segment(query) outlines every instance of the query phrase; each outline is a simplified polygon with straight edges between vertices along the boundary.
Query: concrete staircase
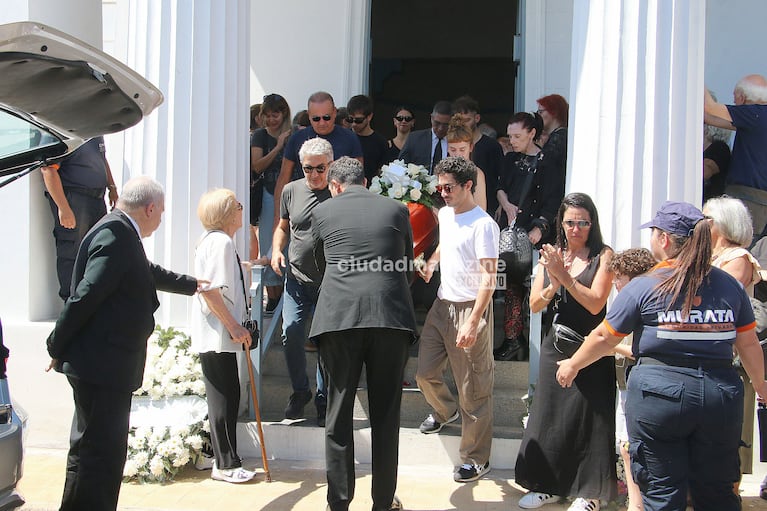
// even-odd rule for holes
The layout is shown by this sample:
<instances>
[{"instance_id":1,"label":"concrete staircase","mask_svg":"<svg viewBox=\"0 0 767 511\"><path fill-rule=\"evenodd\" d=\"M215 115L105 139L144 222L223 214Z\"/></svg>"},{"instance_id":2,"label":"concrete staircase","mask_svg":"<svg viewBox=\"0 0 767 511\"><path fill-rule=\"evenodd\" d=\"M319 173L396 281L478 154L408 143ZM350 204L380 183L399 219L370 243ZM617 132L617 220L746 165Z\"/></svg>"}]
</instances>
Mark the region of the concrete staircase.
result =
<instances>
[{"instance_id":1,"label":"concrete staircase","mask_svg":"<svg viewBox=\"0 0 767 511\"><path fill-rule=\"evenodd\" d=\"M283 460L324 461L324 429L316 426L316 411L312 402L305 407L305 420L284 420L284 409L292 391L280 342L278 337L263 356L261 390L259 402L268 456ZM406 366L401 413L400 452L400 465L459 465L458 450L460 438L460 422L446 426L439 435L423 435L418 430L418 426L431 410L415 384L418 344L411 348L410 358ZM521 398L528 391L528 362L496 362L494 394L494 439L491 463L495 468L513 468L522 432L522 418L526 413L526 407ZM357 393L354 415L356 456L359 463L370 463L370 435L366 386L363 373ZM241 423L238 432L240 454L249 457L260 457L260 449L255 421ZM495 301L495 346L499 345L503 337L501 324L503 301ZM307 371L313 387L317 353L307 352ZM455 395L455 387L450 371L446 371L446 380ZM423 322L426 312L420 311L419 322ZM265 320L263 331L267 329L269 320ZM279 316L270 320L279 322Z\"/></svg>"}]
</instances>

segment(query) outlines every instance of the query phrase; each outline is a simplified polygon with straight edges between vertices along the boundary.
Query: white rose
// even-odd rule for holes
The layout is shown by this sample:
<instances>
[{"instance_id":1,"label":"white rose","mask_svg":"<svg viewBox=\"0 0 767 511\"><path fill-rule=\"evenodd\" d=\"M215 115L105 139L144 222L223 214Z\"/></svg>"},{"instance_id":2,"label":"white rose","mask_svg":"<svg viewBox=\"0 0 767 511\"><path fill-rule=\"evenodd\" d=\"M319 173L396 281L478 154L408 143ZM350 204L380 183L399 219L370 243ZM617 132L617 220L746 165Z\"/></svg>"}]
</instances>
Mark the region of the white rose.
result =
<instances>
[{"instance_id":1,"label":"white rose","mask_svg":"<svg viewBox=\"0 0 767 511\"><path fill-rule=\"evenodd\" d=\"M381 194L382 190L381 184L379 179L378 178L374 178L369 189L372 193L379 194Z\"/></svg>"},{"instance_id":2,"label":"white rose","mask_svg":"<svg viewBox=\"0 0 767 511\"><path fill-rule=\"evenodd\" d=\"M421 190L423 186L423 184L419 181L415 181L415 180L411 182L411 187L417 190Z\"/></svg>"},{"instance_id":3,"label":"white rose","mask_svg":"<svg viewBox=\"0 0 767 511\"><path fill-rule=\"evenodd\" d=\"M399 183L394 183L392 186L391 190L389 190L389 195L397 199L402 198L403 194L404 194L404 190L401 184Z\"/></svg>"},{"instance_id":4,"label":"white rose","mask_svg":"<svg viewBox=\"0 0 767 511\"><path fill-rule=\"evenodd\" d=\"M420 190L415 188L410 190L409 195L412 201L416 201L416 202L420 199L422 195Z\"/></svg>"}]
</instances>

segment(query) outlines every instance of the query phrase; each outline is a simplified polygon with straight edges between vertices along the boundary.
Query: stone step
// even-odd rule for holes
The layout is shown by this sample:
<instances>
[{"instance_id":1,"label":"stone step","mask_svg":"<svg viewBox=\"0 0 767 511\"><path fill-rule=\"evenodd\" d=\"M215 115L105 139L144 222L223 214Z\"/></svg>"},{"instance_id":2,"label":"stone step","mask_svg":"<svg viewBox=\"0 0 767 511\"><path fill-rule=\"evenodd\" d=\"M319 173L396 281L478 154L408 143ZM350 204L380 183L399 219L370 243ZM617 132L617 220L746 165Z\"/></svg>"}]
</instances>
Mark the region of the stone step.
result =
<instances>
[{"instance_id":1,"label":"stone step","mask_svg":"<svg viewBox=\"0 0 767 511\"><path fill-rule=\"evenodd\" d=\"M324 428L309 425L307 421L290 421L272 422L262 422L267 459L306 461L313 461L323 464L325 459ZM438 434L423 435L418 429L401 427L399 438L399 465L429 467L450 465L457 466L461 464L459 456L460 432L460 424L449 424ZM513 469L521 440L521 433L513 436L499 435L495 429L491 452L490 466L499 469ZM239 453L243 458L261 459L261 454L257 422L239 422L237 431ZM355 428L355 462L362 464L371 464L371 431L369 427Z\"/></svg>"}]
</instances>

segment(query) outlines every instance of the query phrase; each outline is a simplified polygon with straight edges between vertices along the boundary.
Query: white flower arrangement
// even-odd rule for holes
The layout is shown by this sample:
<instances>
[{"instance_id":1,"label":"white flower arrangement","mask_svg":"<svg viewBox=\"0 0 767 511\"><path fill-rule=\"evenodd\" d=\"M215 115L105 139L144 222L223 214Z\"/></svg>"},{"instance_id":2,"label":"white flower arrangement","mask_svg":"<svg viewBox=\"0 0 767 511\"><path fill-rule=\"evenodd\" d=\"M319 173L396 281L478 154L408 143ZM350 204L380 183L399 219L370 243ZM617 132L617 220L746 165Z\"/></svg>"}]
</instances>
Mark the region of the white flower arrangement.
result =
<instances>
[{"instance_id":1,"label":"white flower arrangement","mask_svg":"<svg viewBox=\"0 0 767 511\"><path fill-rule=\"evenodd\" d=\"M406 164L401 160L396 160L381 168L381 175L373 178L370 188L371 192L386 196L405 203L410 202L422 204L428 207L433 207L432 195L436 192L437 176L429 175L427 170L424 166L411 163Z\"/></svg>"},{"instance_id":2,"label":"white flower arrangement","mask_svg":"<svg viewBox=\"0 0 767 511\"><path fill-rule=\"evenodd\" d=\"M182 467L201 458L203 450L210 444L209 424L206 418L205 389L198 354L190 352L191 342L188 336L172 328L164 329L157 327L148 341L146 368L142 387L136 391L131 416L131 427L128 438L128 455L123 473L124 481L153 482L163 483L172 480ZM172 422L170 426L165 424L159 425L155 422ZM165 419L169 414L173 417L172 421Z\"/></svg>"}]
</instances>

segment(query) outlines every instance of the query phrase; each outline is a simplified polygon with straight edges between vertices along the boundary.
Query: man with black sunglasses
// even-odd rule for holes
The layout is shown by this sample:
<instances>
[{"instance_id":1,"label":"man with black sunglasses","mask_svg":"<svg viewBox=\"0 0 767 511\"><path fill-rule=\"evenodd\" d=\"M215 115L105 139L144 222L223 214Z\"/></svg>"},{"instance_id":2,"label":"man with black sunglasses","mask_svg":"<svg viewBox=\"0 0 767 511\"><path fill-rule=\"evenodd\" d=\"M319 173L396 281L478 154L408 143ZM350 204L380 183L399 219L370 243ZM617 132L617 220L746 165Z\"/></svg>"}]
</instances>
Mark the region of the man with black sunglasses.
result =
<instances>
[{"instance_id":1,"label":"man with black sunglasses","mask_svg":"<svg viewBox=\"0 0 767 511\"><path fill-rule=\"evenodd\" d=\"M353 132L335 124L337 112L333 98L328 92L320 91L310 95L308 102L308 113L310 126L293 134L286 143L281 170L275 186L275 220L279 218L279 200L283 187L288 183L304 177L300 164L299 151L305 141L317 137L327 140L332 147L335 157L347 156L355 158L364 163L362 148L358 138Z\"/></svg>"},{"instance_id":2,"label":"man with black sunglasses","mask_svg":"<svg viewBox=\"0 0 767 511\"><path fill-rule=\"evenodd\" d=\"M348 120L354 133L358 136L362 148L364 159L364 174L369 187L373 177L379 174L381 167L388 161L385 161L388 150L386 139L372 129L371 124L373 116L373 102L367 95L356 95L351 98L347 104Z\"/></svg>"},{"instance_id":3,"label":"man with black sunglasses","mask_svg":"<svg viewBox=\"0 0 767 511\"><path fill-rule=\"evenodd\" d=\"M431 175L437 163L447 155L447 141L446 136L452 112L451 104L446 101L439 101L434 106L431 116L431 128L412 132L408 137L398 157L406 163L411 163L422 165L428 169Z\"/></svg>"}]
</instances>

